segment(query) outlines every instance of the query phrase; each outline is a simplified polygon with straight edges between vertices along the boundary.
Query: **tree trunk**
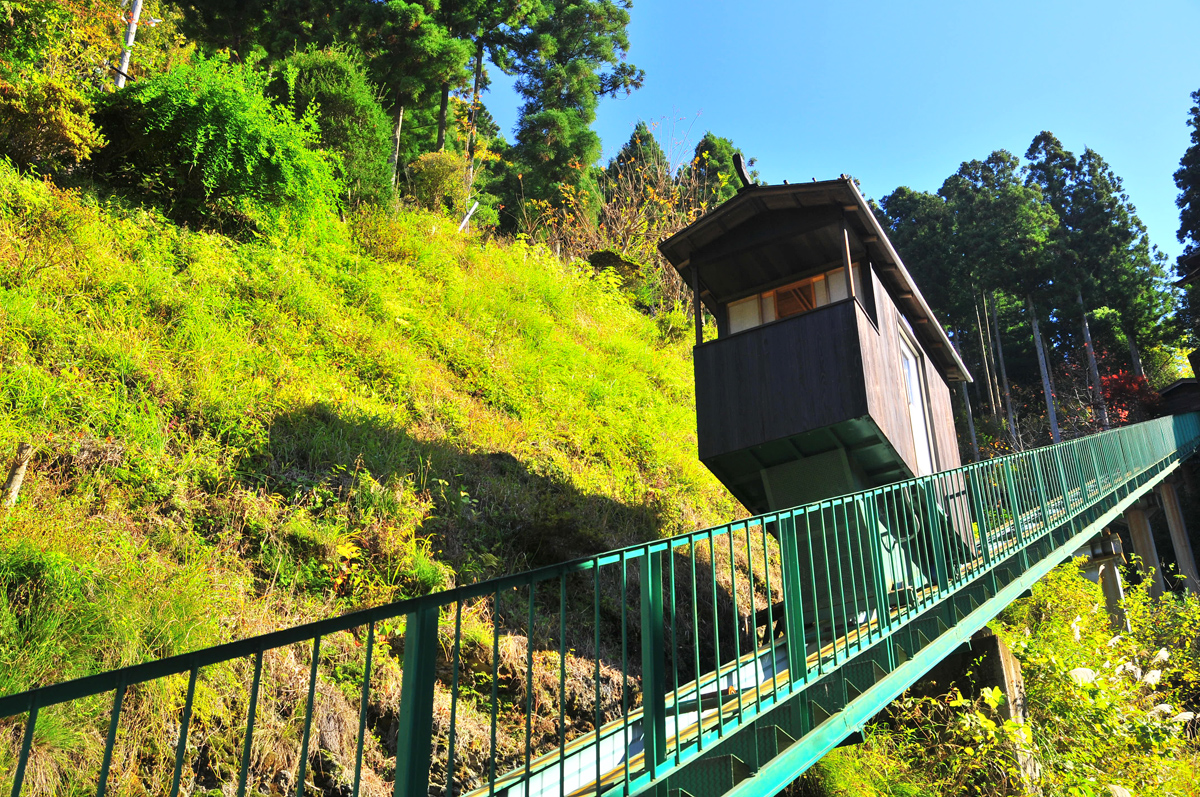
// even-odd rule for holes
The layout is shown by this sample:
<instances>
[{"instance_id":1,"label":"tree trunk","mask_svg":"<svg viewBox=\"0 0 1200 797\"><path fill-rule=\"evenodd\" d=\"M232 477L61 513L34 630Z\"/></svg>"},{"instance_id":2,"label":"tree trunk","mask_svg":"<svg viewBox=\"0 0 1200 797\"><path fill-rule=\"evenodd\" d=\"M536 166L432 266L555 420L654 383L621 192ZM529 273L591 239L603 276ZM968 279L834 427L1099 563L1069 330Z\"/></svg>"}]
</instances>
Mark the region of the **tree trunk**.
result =
<instances>
[{"instance_id":1,"label":"tree trunk","mask_svg":"<svg viewBox=\"0 0 1200 797\"><path fill-rule=\"evenodd\" d=\"M1087 357L1090 377L1093 387L1097 413L1103 430L1108 430L1110 426L1106 405L1101 384L1088 321L1088 314L1085 308L1081 291L1077 289L1077 300L1080 306L1084 344Z\"/></svg>"},{"instance_id":2,"label":"tree trunk","mask_svg":"<svg viewBox=\"0 0 1200 797\"><path fill-rule=\"evenodd\" d=\"M1126 334L1134 376L1139 377L1144 377L1144 372L1140 355L1134 336L1128 333Z\"/></svg>"},{"instance_id":3,"label":"tree trunk","mask_svg":"<svg viewBox=\"0 0 1200 797\"><path fill-rule=\"evenodd\" d=\"M118 89L123 88L125 85L140 16L143 4L142 0L133 0L132 10L126 27L124 47L120 59L115 84Z\"/></svg>"},{"instance_id":4,"label":"tree trunk","mask_svg":"<svg viewBox=\"0 0 1200 797\"><path fill-rule=\"evenodd\" d=\"M968 394L966 382L961 382L962 397L966 410L966 415L971 446L974 462L980 461L980 455L977 440L971 405Z\"/></svg>"},{"instance_id":5,"label":"tree trunk","mask_svg":"<svg viewBox=\"0 0 1200 797\"><path fill-rule=\"evenodd\" d=\"M441 86L441 97L438 120L437 136L435 146L435 151L443 151L445 147L446 134L447 128L448 104L450 89L448 82L444 82Z\"/></svg>"},{"instance_id":6,"label":"tree trunk","mask_svg":"<svg viewBox=\"0 0 1200 797\"><path fill-rule=\"evenodd\" d=\"M1017 436L1014 413L1012 408L1011 393L1006 370L1006 365L1003 353L998 311L998 307L993 294L992 299L992 307L995 335L994 343L997 354L1002 383L1002 389L1009 431L1010 440L1013 450L1021 450Z\"/></svg>"},{"instance_id":7,"label":"tree trunk","mask_svg":"<svg viewBox=\"0 0 1200 797\"><path fill-rule=\"evenodd\" d=\"M985 342L984 331L980 316L978 303L976 301L975 308L978 338L981 356L981 362L984 372L983 376L985 381L988 409L993 418L997 416L998 412L998 407L993 400L993 394L991 388L991 375L987 349Z\"/></svg>"},{"instance_id":8,"label":"tree trunk","mask_svg":"<svg viewBox=\"0 0 1200 797\"><path fill-rule=\"evenodd\" d=\"M401 134L405 108L402 104L398 108L396 124L392 139L393 150L389 159L389 163L392 173L392 180L394 187L398 182L398 164L400 151Z\"/></svg>"},{"instance_id":9,"label":"tree trunk","mask_svg":"<svg viewBox=\"0 0 1200 797\"><path fill-rule=\"evenodd\" d=\"M960 382L962 398L964 403L973 458L973 462L978 462L980 458L972 409L966 382ZM958 340L962 338L959 330L955 329L955 339L952 343L961 358L961 353L958 346Z\"/></svg>"},{"instance_id":10,"label":"tree trunk","mask_svg":"<svg viewBox=\"0 0 1200 797\"><path fill-rule=\"evenodd\" d=\"M1045 352L1043 348L1037 316L1036 308L1031 295L1027 295L1027 306L1029 310L1035 348L1037 356L1049 421L1052 441L1057 444L1061 439L1058 426L1054 394L1050 382Z\"/></svg>"},{"instance_id":11,"label":"tree trunk","mask_svg":"<svg viewBox=\"0 0 1200 797\"><path fill-rule=\"evenodd\" d=\"M484 45L481 37L477 43L475 63L475 70L473 87L468 148L468 158L471 162L470 165L471 175L473 179L474 161L476 146L478 111L480 106L481 87L483 72Z\"/></svg>"},{"instance_id":12,"label":"tree trunk","mask_svg":"<svg viewBox=\"0 0 1200 797\"><path fill-rule=\"evenodd\" d=\"M988 295L981 292L981 298L983 305L983 320L987 335L991 380L989 387L993 394L993 401L996 408L993 418L998 418L1000 413L1002 404L998 373L997 360L991 320L988 309Z\"/></svg>"}]
</instances>

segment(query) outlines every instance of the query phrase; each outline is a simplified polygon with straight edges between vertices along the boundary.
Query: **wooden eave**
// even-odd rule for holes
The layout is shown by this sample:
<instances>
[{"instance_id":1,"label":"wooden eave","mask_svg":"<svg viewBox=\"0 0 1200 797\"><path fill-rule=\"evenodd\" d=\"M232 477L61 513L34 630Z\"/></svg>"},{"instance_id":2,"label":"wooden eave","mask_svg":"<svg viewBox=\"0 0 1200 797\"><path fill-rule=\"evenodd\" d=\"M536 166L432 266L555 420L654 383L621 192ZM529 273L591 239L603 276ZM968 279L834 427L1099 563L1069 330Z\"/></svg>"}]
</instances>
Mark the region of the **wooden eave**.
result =
<instances>
[{"instance_id":1,"label":"wooden eave","mask_svg":"<svg viewBox=\"0 0 1200 797\"><path fill-rule=\"evenodd\" d=\"M764 289L795 279L795 272L770 267L771 262L785 262L800 246L808 257L806 270L835 267L842 263L840 223L844 217L850 234L852 258L870 260L922 344L948 381L973 381L970 374L856 185L848 177L819 182L748 187L686 228L658 244L660 252L673 265L686 284L692 286L693 270L699 268L701 299L714 315L722 304L751 293L743 288L749 283ZM729 262L739 262L738 269L730 271Z\"/></svg>"}]
</instances>

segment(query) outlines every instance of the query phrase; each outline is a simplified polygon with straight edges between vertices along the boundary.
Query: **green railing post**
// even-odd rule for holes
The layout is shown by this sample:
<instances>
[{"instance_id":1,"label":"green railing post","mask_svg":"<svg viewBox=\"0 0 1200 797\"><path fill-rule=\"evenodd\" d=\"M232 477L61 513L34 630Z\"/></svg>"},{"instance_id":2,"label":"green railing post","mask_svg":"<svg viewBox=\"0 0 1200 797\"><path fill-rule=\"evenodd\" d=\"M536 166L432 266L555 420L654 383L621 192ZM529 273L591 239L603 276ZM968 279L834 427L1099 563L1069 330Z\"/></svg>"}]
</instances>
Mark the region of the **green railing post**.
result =
<instances>
[{"instance_id":1,"label":"green railing post","mask_svg":"<svg viewBox=\"0 0 1200 797\"><path fill-rule=\"evenodd\" d=\"M405 648L396 744L397 757L394 797L427 797L431 759L434 686L436 676L437 638L439 606L428 601L406 617Z\"/></svg>"},{"instance_id":2,"label":"green railing post","mask_svg":"<svg viewBox=\"0 0 1200 797\"><path fill-rule=\"evenodd\" d=\"M795 686L807 679L807 660L804 630L803 599L796 517L792 514L778 521L782 576L784 584L785 614L789 664L789 680Z\"/></svg>"},{"instance_id":3,"label":"green railing post","mask_svg":"<svg viewBox=\"0 0 1200 797\"><path fill-rule=\"evenodd\" d=\"M932 489L932 479L926 478L918 484L919 495L924 506L924 521L928 530L936 577L939 590L944 592L950 589L950 578L945 553L945 539L941 521L937 508L936 499Z\"/></svg>"},{"instance_id":4,"label":"green railing post","mask_svg":"<svg viewBox=\"0 0 1200 797\"><path fill-rule=\"evenodd\" d=\"M986 513L983 505L981 491L977 482L982 479L983 468L977 465L965 473L970 509L979 539L981 549L981 553L985 568L991 565L991 553L988 541L988 527L986 519Z\"/></svg>"},{"instance_id":5,"label":"green railing post","mask_svg":"<svg viewBox=\"0 0 1200 797\"><path fill-rule=\"evenodd\" d=\"M646 768L652 779L658 777L658 767L666 761L666 734L665 713L666 697L663 577L662 553L647 550L641 581L641 615L643 690L643 730Z\"/></svg>"},{"instance_id":6,"label":"green railing post","mask_svg":"<svg viewBox=\"0 0 1200 797\"><path fill-rule=\"evenodd\" d=\"M1028 558L1028 552L1025 541L1023 528L1020 517L1021 510L1019 497L1012 474L1010 463L1003 463L1003 467L1007 492L1009 497L1009 504L1014 533L1016 537L1023 569L1027 569L1029 565Z\"/></svg>"},{"instance_id":7,"label":"green railing post","mask_svg":"<svg viewBox=\"0 0 1200 797\"><path fill-rule=\"evenodd\" d=\"M1051 529L1051 522L1048 496L1042 471L1043 459L1040 452L1035 451L1031 461L1035 479L1035 486L1037 491L1043 523L1043 533L1048 534Z\"/></svg>"}]
</instances>

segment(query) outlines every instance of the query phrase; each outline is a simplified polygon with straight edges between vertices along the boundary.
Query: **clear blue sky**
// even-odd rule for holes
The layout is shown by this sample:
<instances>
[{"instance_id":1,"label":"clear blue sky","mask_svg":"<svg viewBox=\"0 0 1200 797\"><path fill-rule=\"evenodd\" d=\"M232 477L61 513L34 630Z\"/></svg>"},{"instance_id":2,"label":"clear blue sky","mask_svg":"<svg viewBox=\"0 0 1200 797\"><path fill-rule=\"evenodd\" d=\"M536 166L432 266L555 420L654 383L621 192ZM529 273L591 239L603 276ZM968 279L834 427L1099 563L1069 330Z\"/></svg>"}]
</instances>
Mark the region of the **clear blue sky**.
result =
<instances>
[{"instance_id":1,"label":"clear blue sky","mask_svg":"<svg viewBox=\"0 0 1200 797\"><path fill-rule=\"evenodd\" d=\"M731 139L752 158L765 181L828 179L845 172L859 178L867 195L878 199L900 185L933 192L961 163L1003 147L1021 156L1039 130L1050 129L1076 154L1089 146L1101 154L1121 177L1154 243L1173 259L1182 250L1174 235L1179 223L1172 175L1189 141L1185 124L1190 92L1200 88L1200 0L1066 2L1062 0L991 2L798 2L786 0L634 0L629 60L646 71L646 85L628 98L602 100L596 125L608 157L626 140L638 119L659 124L658 138L681 155L707 130ZM518 103L504 77L492 70L495 85L486 102L510 140Z\"/></svg>"}]
</instances>

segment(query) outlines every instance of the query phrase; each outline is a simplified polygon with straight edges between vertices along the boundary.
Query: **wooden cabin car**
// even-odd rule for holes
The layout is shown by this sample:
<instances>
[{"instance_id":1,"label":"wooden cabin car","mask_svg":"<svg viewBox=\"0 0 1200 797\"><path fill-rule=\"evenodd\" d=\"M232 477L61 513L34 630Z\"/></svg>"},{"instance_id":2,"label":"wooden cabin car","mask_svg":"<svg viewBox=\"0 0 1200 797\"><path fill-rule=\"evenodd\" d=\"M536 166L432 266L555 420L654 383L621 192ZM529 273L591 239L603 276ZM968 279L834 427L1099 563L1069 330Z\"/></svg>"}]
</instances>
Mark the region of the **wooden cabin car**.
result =
<instances>
[{"instance_id":1,"label":"wooden cabin car","mask_svg":"<svg viewBox=\"0 0 1200 797\"><path fill-rule=\"evenodd\" d=\"M699 323L694 358L699 458L751 512L769 511L960 466L949 384L971 378L852 179L842 179L793 185L752 186L659 245L663 254L717 320L717 339L704 341Z\"/></svg>"},{"instance_id":2,"label":"wooden cabin car","mask_svg":"<svg viewBox=\"0 0 1200 797\"><path fill-rule=\"evenodd\" d=\"M852 179L842 179L793 185L751 186L660 245L660 250L717 321L717 338L704 341L699 302L694 362L699 459L754 513L790 508L960 466L949 384L971 378ZM804 575L815 589L805 594L806 616L844 616L847 627L868 621L880 611L876 598L856 595L852 586L862 562L878 561L886 579L889 603L897 605L938 580L938 562L970 559L976 549L965 506L967 496L961 479L947 478L924 494L903 494L912 514L899 529L878 525L864 498L847 509L811 511L796 519L802 562L837 561L839 566ZM939 554L926 533L934 522L949 530ZM928 516L933 505L940 518Z\"/></svg>"}]
</instances>

